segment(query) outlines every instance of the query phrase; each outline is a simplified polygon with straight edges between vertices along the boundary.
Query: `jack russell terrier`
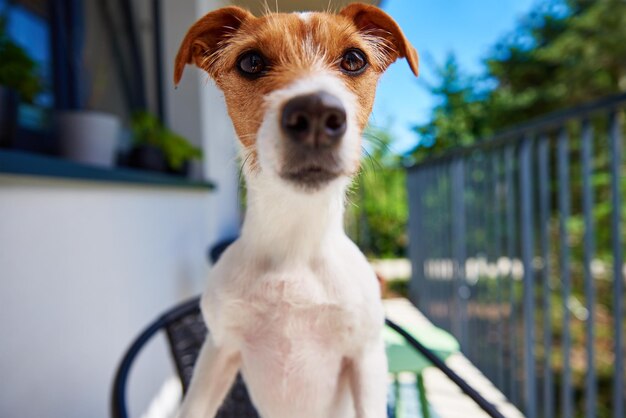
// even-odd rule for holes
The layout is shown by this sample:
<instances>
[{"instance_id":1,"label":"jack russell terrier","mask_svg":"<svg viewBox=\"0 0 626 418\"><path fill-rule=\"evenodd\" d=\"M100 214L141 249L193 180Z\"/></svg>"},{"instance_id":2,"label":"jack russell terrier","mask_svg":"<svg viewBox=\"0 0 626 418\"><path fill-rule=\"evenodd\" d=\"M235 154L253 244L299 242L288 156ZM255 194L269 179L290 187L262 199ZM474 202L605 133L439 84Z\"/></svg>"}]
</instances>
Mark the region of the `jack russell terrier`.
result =
<instances>
[{"instance_id":1,"label":"jack russell terrier","mask_svg":"<svg viewBox=\"0 0 626 418\"><path fill-rule=\"evenodd\" d=\"M377 277L362 253L343 231L343 220L346 189L359 169L362 133L372 109L378 79L391 63L404 56L416 76L418 72L418 56L394 20L377 7L358 3L349 5L336 14L311 12L287 14L271 13L258 18L240 7L225 7L209 13L192 25L181 44L175 63L175 84L179 83L186 65L191 63L206 71L224 93L226 104L239 140L247 189L247 210L240 238L231 245L213 268L200 306L210 332L201 350L180 414L184 418L214 418L240 369L255 407L263 418L386 418L387 364L381 333L385 320Z\"/></svg>"}]
</instances>

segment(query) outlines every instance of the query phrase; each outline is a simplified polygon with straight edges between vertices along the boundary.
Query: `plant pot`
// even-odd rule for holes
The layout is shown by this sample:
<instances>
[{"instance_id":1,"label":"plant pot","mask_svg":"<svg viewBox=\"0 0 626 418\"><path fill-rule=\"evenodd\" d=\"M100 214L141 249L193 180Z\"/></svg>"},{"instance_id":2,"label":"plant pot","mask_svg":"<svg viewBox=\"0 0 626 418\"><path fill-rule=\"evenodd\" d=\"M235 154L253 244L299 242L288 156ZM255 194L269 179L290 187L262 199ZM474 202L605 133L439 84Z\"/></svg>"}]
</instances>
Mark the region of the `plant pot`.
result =
<instances>
[{"instance_id":1,"label":"plant pot","mask_svg":"<svg viewBox=\"0 0 626 418\"><path fill-rule=\"evenodd\" d=\"M119 164L125 166L138 169L159 172L182 177L188 177L190 170L190 162L186 161L178 168L173 168L169 166L167 159L163 151L159 148L155 146L147 144L133 146L130 150L119 159Z\"/></svg>"},{"instance_id":2,"label":"plant pot","mask_svg":"<svg viewBox=\"0 0 626 418\"><path fill-rule=\"evenodd\" d=\"M165 173L168 172L168 164L165 155L161 149L151 145L144 144L133 146L126 157L125 165L134 168Z\"/></svg>"},{"instance_id":3,"label":"plant pot","mask_svg":"<svg viewBox=\"0 0 626 418\"><path fill-rule=\"evenodd\" d=\"M13 143L17 127L17 123L19 99L17 91L7 87L0 85L0 148L11 148Z\"/></svg>"},{"instance_id":4,"label":"plant pot","mask_svg":"<svg viewBox=\"0 0 626 418\"><path fill-rule=\"evenodd\" d=\"M65 158L77 162L105 167L112 167L114 163L115 152L117 147L120 130L120 123L117 117L107 113L87 111L61 111L56 116L56 125L60 148L60 154Z\"/></svg>"},{"instance_id":5,"label":"plant pot","mask_svg":"<svg viewBox=\"0 0 626 418\"><path fill-rule=\"evenodd\" d=\"M184 161L181 166L177 168L168 167L168 168L167 172L172 175L183 177L188 177L190 172L191 165L189 161Z\"/></svg>"}]
</instances>

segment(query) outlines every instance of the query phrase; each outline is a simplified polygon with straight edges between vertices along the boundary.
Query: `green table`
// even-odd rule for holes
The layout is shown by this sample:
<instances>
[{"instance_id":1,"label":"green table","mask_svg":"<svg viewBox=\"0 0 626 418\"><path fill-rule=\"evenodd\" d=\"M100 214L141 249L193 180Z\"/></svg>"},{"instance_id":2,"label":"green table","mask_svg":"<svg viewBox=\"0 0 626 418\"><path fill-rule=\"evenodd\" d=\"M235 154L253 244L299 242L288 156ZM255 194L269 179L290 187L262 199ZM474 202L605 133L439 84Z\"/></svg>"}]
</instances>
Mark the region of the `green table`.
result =
<instances>
[{"instance_id":1,"label":"green table","mask_svg":"<svg viewBox=\"0 0 626 418\"><path fill-rule=\"evenodd\" d=\"M394 375L395 395L396 399L395 406L396 417L398 417L400 401L399 392L398 374L402 372L416 373L417 388L420 399L421 412L424 418L430 418L423 378L423 372L426 367L433 366L430 362L410 345L406 341L403 337L390 328L386 327L383 332L387 355L389 372ZM450 333L431 325L419 326L406 322L397 321L408 333L443 360L460 350L459 343Z\"/></svg>"}]
</instances>

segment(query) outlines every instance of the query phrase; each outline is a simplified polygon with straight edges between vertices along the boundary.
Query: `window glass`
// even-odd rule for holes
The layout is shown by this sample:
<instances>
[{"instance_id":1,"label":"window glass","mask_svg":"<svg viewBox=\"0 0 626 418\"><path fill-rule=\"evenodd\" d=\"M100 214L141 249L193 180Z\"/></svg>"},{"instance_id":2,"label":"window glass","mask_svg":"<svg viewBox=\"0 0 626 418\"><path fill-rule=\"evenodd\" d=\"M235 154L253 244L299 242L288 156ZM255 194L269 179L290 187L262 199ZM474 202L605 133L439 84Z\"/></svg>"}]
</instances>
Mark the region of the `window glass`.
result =
<instances>
[{"instance_id":1,"label":"window glass","mask_svg":"<svg viewBox=\"0 0 626 418\"><path fill-rule=\"evenodd\" d=\"M21 103L19 111L19 126L35 130L42 130L46 127L48 111L54 106L54 99L52 91L52 58L50 36L50 28L45 1L16 1L0 0L0 13L5 14L8 20L8 25L7 29L10 37L16 41L38 65L37 70L43 82L43 90L34 99L33 104Z\"/></svg>"}]
</instances>

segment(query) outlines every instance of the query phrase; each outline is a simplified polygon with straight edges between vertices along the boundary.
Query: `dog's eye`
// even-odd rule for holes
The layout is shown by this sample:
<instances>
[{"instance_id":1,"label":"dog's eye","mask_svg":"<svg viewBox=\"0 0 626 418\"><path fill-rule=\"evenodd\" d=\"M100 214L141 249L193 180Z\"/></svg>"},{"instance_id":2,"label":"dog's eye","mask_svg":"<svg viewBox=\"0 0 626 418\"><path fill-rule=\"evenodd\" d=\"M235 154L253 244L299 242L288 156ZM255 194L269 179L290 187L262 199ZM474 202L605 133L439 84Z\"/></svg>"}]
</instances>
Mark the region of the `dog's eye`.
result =
<instances>
[{"instance_id":1,"label":"dog's eye","mask_svg":"<svg viewBox=\"0 0 626 418\"><path fill-rule=\"evenodd\" d=\"M264 58L257 52L252 51L244 54L240 57L237 64L238 68L244 75L253 77L260 76L264 72L266 68L266 64Z\"/></svg>"},{"instance_id":2,"label":"dog's eye","mask_svg":"<svg viewBox=\"0 0 626 418\"><path fill-rule=\"evenodd\" d=\"M363 52L357 49L350 49L344 53L340 64L343 71L350 74L358 74L362 72L367 66L367 62L365 56Z\"/></svg>"}]
</instances>

